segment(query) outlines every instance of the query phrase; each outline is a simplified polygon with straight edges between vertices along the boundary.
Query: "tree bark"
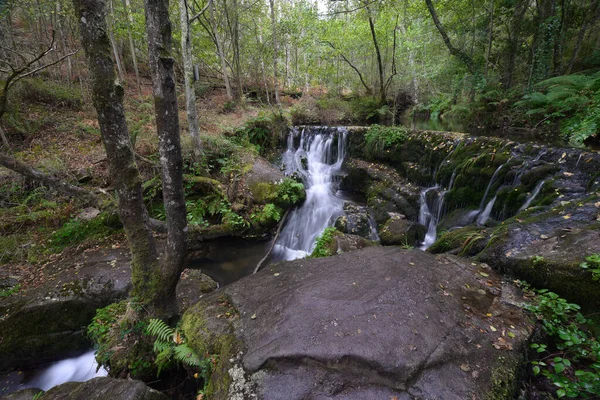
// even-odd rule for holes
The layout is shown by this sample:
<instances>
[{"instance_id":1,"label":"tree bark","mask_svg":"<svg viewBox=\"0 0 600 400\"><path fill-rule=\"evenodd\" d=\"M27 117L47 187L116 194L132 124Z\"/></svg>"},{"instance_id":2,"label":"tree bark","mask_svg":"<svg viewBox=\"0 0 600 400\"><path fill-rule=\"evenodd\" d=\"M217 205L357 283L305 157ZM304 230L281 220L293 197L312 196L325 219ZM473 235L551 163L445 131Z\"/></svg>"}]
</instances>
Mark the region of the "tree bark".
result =
<instances>
[{"instance_id":1,"label":"tree bark","mask_svg":"<svg viewBox=\"0 0 600 400\"><path fill-rule=\"evenodd\" d=\"M488 44L486 54L486 62L484 70L484 76L488 77L488 73L492 48L493 41L494 19L495 4L495 0L490 0L490 18L489 27Z\"/></svg>"},{"instance_id":2,"label":"tree bark","mask_svg":"<svg viewBox=\"0 0 600 400\"><path fill-rule=\"evenodd\" d=\"M0 165L36 181L40 182L69 196L77 197L85 199L90 204L97 204L98 200L95 194L83 188L65 182L54 176L43 173L20 161L8 155L0 153Z\"/></svg>"},{"instance_id":3,"label":"tree bark","mask_svg":"<svg viewBox=\"0 0 600 400\"><path fill-rule=\"evenodd\" d=\"M274 0L270 0L270 9L272 29L273 51L274 85L273 91L274 89L276 103L279 108L281 106L280 101L278 83L278 54L277 27L275 5Z\"/></svg>"},{"instance_id":4,"label":"tree bark","mask_svg":"<svg viewBox=\"0 0 600 400\"><path fill-rule=\"evenodd\" d=\"M214 0L209 0L210 5L209 10L211 22L211 26L213 31L214 38L221 64L222 73L228 99L231 100L233 99L233 95L228 75L226 63L221 41L216 20L215 11Z\"/></svg>"},{"instance_id":5,"label":"tree bark","mask_svg":"<svg viewBox=\"0 0 600 400\"><path fill-rule=\"evenodd\" d=\"M470 56L460 49L453 46L446 32L444 27L441 23L436 12L431 0L425 0L426 4L434 23L436 27L443 39L450 53L460 59L465 65L471 74L475 74L475 66L473 61Z\"/></svg>"},{"instance_id":6,"label":"tree bark","mask_svg":"<svg viewBox=\"0 0 600 400\"><path fill-rule=\"evenodd\" d=\"M382 59L380 50L377 39L373 18L369 7L367 5L366 8L368 15L369 25L373 43L376 53L379 77L379 85L380 103L381 105L385 104L387 99L384 78L384 73Z\"/></svg>"},{"instance_id":7,"label":"tree bark","mask_svg":"<svg viewBox=\"0 0 600 400\"><path fill-rule=\"evenodd\" d=\"M593 25L600 15L599 11L597 13L598 0L593 0L590 6L589 11L584 17L584 21L580 28L574 48L573 52L570 59L564 74L571 74L574 64L579 54L580 49L586 34L588 30L590 25Z\"/></svg>"},{"instance_id":8,"label":"tree bark","mask_svg":"<svg viewBox=\"0 0 600 400\"><path fill-rule=\"evenodd\" d=\"M125 82L124 72L120 56L118 49L118 46L114 37L113 26L114 13L112 11L112 0L108 0L110 1L110 16L109 18L110 22L108 26L109 37L113 53L117 68L120 81Z\"/></svg>"},{"instance_id":9,"label":"tree bark","mask_svg":"<svg viewBox=\"0 0 600 400\"><path fill-rule=\"evenodd\" d=\"M143 202L141 180L127 128L123 103L123 88L115 83L114 63L111 57L111 47L105 17L104 0L72 0L80 25L80 31L92 82L93 104L97 111L102 138L106 150L111 176L117 192L119 203L119 211L132 255L132 263L133 295L152 312L164 301L162 289L162 277L155 240L149 227L149 217Z\"/></svg>"},{"instance_id":10,"label":"tree bark","mask_svg":"<svg viewBox=\"0 0 600 400\"><path fill-rule=\"evenodd\" d=\"M186 104L186 110L189 132L192 139L193 147L193 153L196 160L199 160L201 153L201 146L198 116L196 106L196 98L194 88L194 75L192 49L190 33L190 26L188 12L187 0L179 0L180 21L181 29L181 50L183 63L184 81Z\"/></svg>"},{"instance_id":11,"label":"tree bark","mask_svg":"<svg viewBox=\"0 0 600 400\"><path fill-rule=\"evenodd\" d=\"M127 29L130 48L134 70L136 78L136 82L140 96L142 95L142 91L141 82L139 74L136 51L131 28L134 22L133 18L130 12L131 7L130 4L130 0L123 0L123 6L125 11L125 15L128 22Z\"/></svg>"},{"instance_id":12,"label":"tree bark","mask_svg":"<svg viewBox=\"0 0 600 400\"><path fill-rule=\"evenodd\" d=\"M529 6L528 1L522 0L517 2L513 15L508 41L508 49L506 69L504 80L504 89L507 90L512 87L517 54L521 27L525 14Z\"/></svg>"},{"instance_id":13,"label":"tree bark","mask_svg":"<svg viewBox=\"0 0 600 400\"><path fill-rule=\"evenodd\" d=\"M152 75L157 131L159 139L159 148L162 176L163 198L168 231L165 251L158 276L161 280L145 282L144 292L150 290L157 296L153 304L155 314L171 316L177 312L175 292L176 286L185 264L187 250L186 237L187 230L186 209L182 178L183 162L181 153L176 85L174 74L174 60L171 55L172 41L171 24L169 18L169 0L145 0L146 28L149 52L149 62Z\"/></svg>"}]
</instances>

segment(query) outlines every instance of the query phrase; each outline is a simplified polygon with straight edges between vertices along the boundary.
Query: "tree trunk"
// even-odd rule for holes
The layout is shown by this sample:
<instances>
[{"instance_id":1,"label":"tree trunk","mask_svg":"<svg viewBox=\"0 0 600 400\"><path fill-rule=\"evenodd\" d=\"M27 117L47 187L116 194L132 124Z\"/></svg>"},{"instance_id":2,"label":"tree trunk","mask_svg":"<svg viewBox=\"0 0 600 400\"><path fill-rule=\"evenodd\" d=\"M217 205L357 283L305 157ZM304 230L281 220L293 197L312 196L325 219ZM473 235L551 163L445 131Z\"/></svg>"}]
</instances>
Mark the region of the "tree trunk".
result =
<instances>
[{"instance_id":1,"label":"tree trunk","mask_svg":"<svg viewBox=\"0 0 600 400\"><path fill-rule=\"evenodd\" d=\"M493 40L494 18L495 0L490 0L490 18L489 27L488 44L486 54L486 62L484 70L484 76L488 77L488 73L492 48Z\"/></svg>"},{"instance_id":2,"label":"tree trunk","mask_svg":"<svg viewBox=\"0 0 600 400\"><path fill-rule=\"evenodd\" d=\"M215 11L214 0L209 0L210 4L209 8L211 23L212 28L215 41L221 64L222 73L228 99L232 101L233 96L227 71L227 68L224 54L216 20Z\"/></svg>"},{"instance_id":3,"label":"tree trunk","mask_svg":"<svg viewBox=\"0 0 600 400\"><path fill-rule=\"evenodd\" d=\"M276 31L277 24L276 19L275 5L274 0L270 0L270 9L272 29L273 51L274 85L273 91L274 89L276 103L279 108L281 106L280 101L278 83L278 65L277 67L278 52L277 29Z\"/></svg>"},{"instance_id":4,"label":"tree trunk","mask_svg":"<svg viewBox=\"0 0 600 400\"><path fill-rule=\"evenodd\" d=\"M201 153L201 144L197 110L196 107L196 98L194 88L194 72L189 20L188 13L187 0L179 0L180 21L181 29L181 49L183 64L184 80L186 103L186 109L189 133L192 139L193 147L193 153L196 160L199 160Z\"/></svg>"},{"instance_id":5,"label":"tree trunk","mask_svg":"<svg viewBox=\"0 0 600 400\"><path fill-rule=\"evenodd\" d=\"M593 25L598 18L600 14L597 10L598 0L593 0L590 6L589 11L584 17L584 21L579 31L572 55L565 71L565 74L571 74L574 64L579 54L583 41L588 30L590 25Z\"/></svg>"},{"instance_id":6,"label":"tree trunk","mask_svg":"<svg viewBox=\"0 0 600 400\"><path fill-rule=\"evenodd\" d=\"M515 67L518 49L521 26L526 12L528 8L528 1L522 0L517 2L513 15L508 41L508 49L506 69L504 80L504 89L507 90L512 87Z\"/></svg>"},{"instance_id":7,"label":"tree trunk","mask_svg":"<svg viewBox=\"0 0 600 400\"><path fill-rule=\"evenodd\" d=\"M384 73L382 59L380 49L379 47L375 30L373 18L370 9L367 5L366 9L368 14L369 25L373 43L376 53L378 70L379 76L379 84L380 104L383 105L385 104L387 99L385 86L384 79Z\"/></svg>"},{"instance_id":8,"label":"tree trunk","mask_svg":"<svg viewBox=\"0 0 600 400\"><path fill-rule=\"evenodd\" d=\"M439 19L431 0L425 0L428 9L436 27L443 39L450 53L460 59L465 65L471 74L475 74L475 66L473 61L471 57L463 51L453 46L444 28Z\"/></svg>"},{"instance_id":9,"label":"tree trunk","mask_svg":"<svg viewBox=\"0 0 600 400\"><path fill-rule=\"evenodd\" d=\"M118 46L114 37L113 26L114 19L114 15L112 11L112 0L110 0L110 12L108 28L109 36L110 41L114 58L116 63L119 78L121 82L125 82L124 72L120 56L118 49Z\"/></svg>"},{"instance_id":10,"label":"tree trunk","mask_svg":"<svg viewBox=\"0 0 600 400\"><path fill-rule=\"evenodd\" d=\"M61 6L60 2L56 2L56 8L57 14L56 18L62 45L64 54L68 54L68 49L65 35L63 27L62 20L63 16L62 15ZM67 60L68 85L71 86L72 82L72 62L70 56Z\"/></svg>"},{"instance_id":11,"label":"tree trunk","mask_svg":"<svg viewBox=\"0 0 600 400\"><path fill-rule=\"evenodd\" d=\"M149 221L148 214L143 202L141 179L136 163L126 123L123 101L123 88L115 83L114 63L111 57L111 47L105 17L104 0L72 0L79 20L82 42L87 58L89 71L92 82L93 102L97 112L102 138L106 151L110 169L110 173L116 189L119 201L119 211L132 255L132 264L133 294L152 312L165 300L161 290L163 286L155 240L148 225Z\"/></svg>"},{"instance_id":12,"label":"tree trunk","mask_svg":"<svg viewBox=\"0 0 600 400\"><path fill-rule=\"evenodd\" d=\"M181 153L176 85L174 74L174 60L171 55L172 40L171 25L169 18L169 0L145 0L146 28L149 52L149 63L152 74L157 131L159 139L159 149L162 172L162 190L168 231L165 252L162 262L159 281L151 280L144 283L146 290L151 290L157 297L153 305L155 314L173 316L177 310L175 292L176 286L185 264L187 250L186 237L187 225L182 176L183 162Z\"/></svg>"},{"instance_id":13,"label":"tree trunk","mask_svg":"<svg viewBox=\"0 0 600 400\"><path fill-rule=\"evenodd\" d=\"M128 21L127 29L131 55L134 68L134 72L136 77L136 82L140 96L142 95L142 89L137 60L137 56L132 33L131 28L134 22L133 17L130 12L131 7L130 4L130 0L123 0L123 5L125 12L126 18Z\"/></svg>"}]
</instances>

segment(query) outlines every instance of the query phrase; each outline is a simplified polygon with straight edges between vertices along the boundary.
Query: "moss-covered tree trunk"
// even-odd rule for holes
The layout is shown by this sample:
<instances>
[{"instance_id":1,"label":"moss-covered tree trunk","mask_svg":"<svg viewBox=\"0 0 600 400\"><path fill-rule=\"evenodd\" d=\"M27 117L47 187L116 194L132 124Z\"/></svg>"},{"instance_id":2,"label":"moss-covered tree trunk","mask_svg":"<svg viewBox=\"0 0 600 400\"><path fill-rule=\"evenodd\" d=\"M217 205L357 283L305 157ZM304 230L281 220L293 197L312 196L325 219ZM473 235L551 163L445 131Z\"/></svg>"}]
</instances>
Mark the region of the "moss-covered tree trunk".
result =
<instances>
[{"instance_id":1,"label":"moss-covered tree trunk","mask_svg":"<svg viewBox=\"0 0 600 400\"><path fill-rule=\"evenodd\" d=\"M72 0L80 23L80 31L92 82L93 102L98 114L98 119L110 169L110 173L117 192L119 203L119 210L132 255L132 268L133 294L153 316L170 316L176 308L174 290L179 274L180 263L174 262L171 269L164 267L169 265L169 255L181 250L181 246L173 245L171 237L166 256L161 264L155 240L149 227L149 217L143 201L141 181L126 123L123 102L123 88L115 83L116 79L105 17L105 0ZM161 159L174 157L174 164L178 166L179 179L171 172L164 176L165 192L173 191L173 187L181 186L181 159L179 148L178 126L174 126L175 133L168 144L161 138L161 147L177 147L176 155L172 156L169 152L161 152ZM185 244L184 249L175 259L185 257ZM168 207L168 216L173 214L172 207ZM170 163L163 161L163 168ZM185 222L185 208L182 214ZM184 235L182 226L179 231Z\"/></svg>"},{"instance_id":2,"label":"moss-covered tree trunk","mask_svg":"<svg viewBox=\"0 0 600 400\"><path fill-rule=\"evenodd\" d=\"M184 197L182 175L183 163L181 151L176 85L174 74L174 60L171 55L172 43L171 24L169 18L169 0L145 0L146 28L149 50L149 59L152 76L156 119L162 175L162 185L167 227L167 241L164 255L161 264L160 282L155 282L145 290L152 290L157 297L155 306L172 315L176 310L175 290L180 274L184 267L187 249L186 240L187 226L185 201Z\"/></svg>"}]
</instances>

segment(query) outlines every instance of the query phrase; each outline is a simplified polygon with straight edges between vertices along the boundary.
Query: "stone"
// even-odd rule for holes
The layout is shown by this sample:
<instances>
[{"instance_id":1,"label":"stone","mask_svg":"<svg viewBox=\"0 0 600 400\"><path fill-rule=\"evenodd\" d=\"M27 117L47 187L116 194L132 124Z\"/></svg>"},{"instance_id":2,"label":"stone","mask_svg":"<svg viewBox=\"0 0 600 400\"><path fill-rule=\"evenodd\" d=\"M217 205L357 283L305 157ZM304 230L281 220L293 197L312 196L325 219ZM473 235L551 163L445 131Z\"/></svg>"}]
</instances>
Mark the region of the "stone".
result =
<instances>
[{"instance_id":1,"label":"stone","mask_svg":"<svg viewBox=\"0 0 600 400\"><path fill-rule=\"evenodd\" d=\"M196 351L220 355L210 380L208 396L212 399L232 398L284 400L307 399L415 399L500 399L511 398L533 325L520 306L519 292L486 265L449 255L435 256L419 250L375 246L331 257L299 260L269 265L255 275L251 275L206 296L184 313L182 324L185 335Z\"/></svg>"},{"instance_id":2,"label":"stone","mask_svg":"<svg viewBox=\"0 0 600 400\"><path fill-rule=\"evenodd\" d=\"M43 400L146 400L167 400L170 398L162 393L149 387L140 381L134 380L115 379L106 377L102 377L92 379L86 382L70 382L56 386L44 393Z\"/></svg>"},{"instance_id":3,"label":"stone","mask_svg":"<svg viewBox=\"0 0 600 400\"><path fill-rule=\"evenodd\" d=\"M77 215L77 219L84 221L89 221L95 218L99 215L100 215L100 210L96 208L92 207L89 207L84 209Z\"/></svg>"},{"instance_id":4,"label":"stone","mask_svg":"<svg viewBox=\"0 0 600 400\"><path fill-rule=\"evenodd\" d=\"M396 213L390 213L390 217L379 231L380 240L382 245L395 245L414 246L423 241L427 230L424 226L412 221L407 220L404 215Z\"/></svg>"},{"instance_id":5,"label":"stone","mask_svg":"<svg viewBox=\"0 0 600 400\"><path fill-rule=\"evenodd\" d=\"M24 389L8 394L4 395L0 395L0 400L31 400L41 393L43 393L43 390L34 388L27 388L29 389Z\"/></svg>"},{"instance_id":6,"label":"stone","mask_svg":"<svg viewBox=\"0 0 600 400\"><path fill-rule=\"evenodd\" d=\"M334 225L337 230L344 233L361 236L370 240L376 240L377 238L376 232L374 228L370 214L370 210L366 207L357 205L347 201L344 205L344 215L337 218Z\"/></svg>"}]
</instances>

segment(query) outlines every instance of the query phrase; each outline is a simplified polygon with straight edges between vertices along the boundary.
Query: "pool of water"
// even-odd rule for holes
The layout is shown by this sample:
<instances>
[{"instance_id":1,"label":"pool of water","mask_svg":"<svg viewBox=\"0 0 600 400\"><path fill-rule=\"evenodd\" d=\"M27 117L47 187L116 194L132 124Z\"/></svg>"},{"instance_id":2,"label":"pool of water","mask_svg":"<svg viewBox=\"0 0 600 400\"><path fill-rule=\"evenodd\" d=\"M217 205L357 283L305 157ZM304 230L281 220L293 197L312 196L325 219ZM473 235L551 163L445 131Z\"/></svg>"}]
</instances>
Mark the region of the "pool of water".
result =
<instances>
[{"instance_id":1,"label":"pool of water","mask_svg":"<svg viewBox=\"0 0 600 400\"><path fill-rule=\"evenodd\" d=\"M209 276L222 286L235 282L245 276L252 274L257 264L266 254L271 244L271 240L249 240L230 238L223 239L206 244L201 256L191 261L189 267L201 270L201 272Z\"/></svg>"}]
</instances>

